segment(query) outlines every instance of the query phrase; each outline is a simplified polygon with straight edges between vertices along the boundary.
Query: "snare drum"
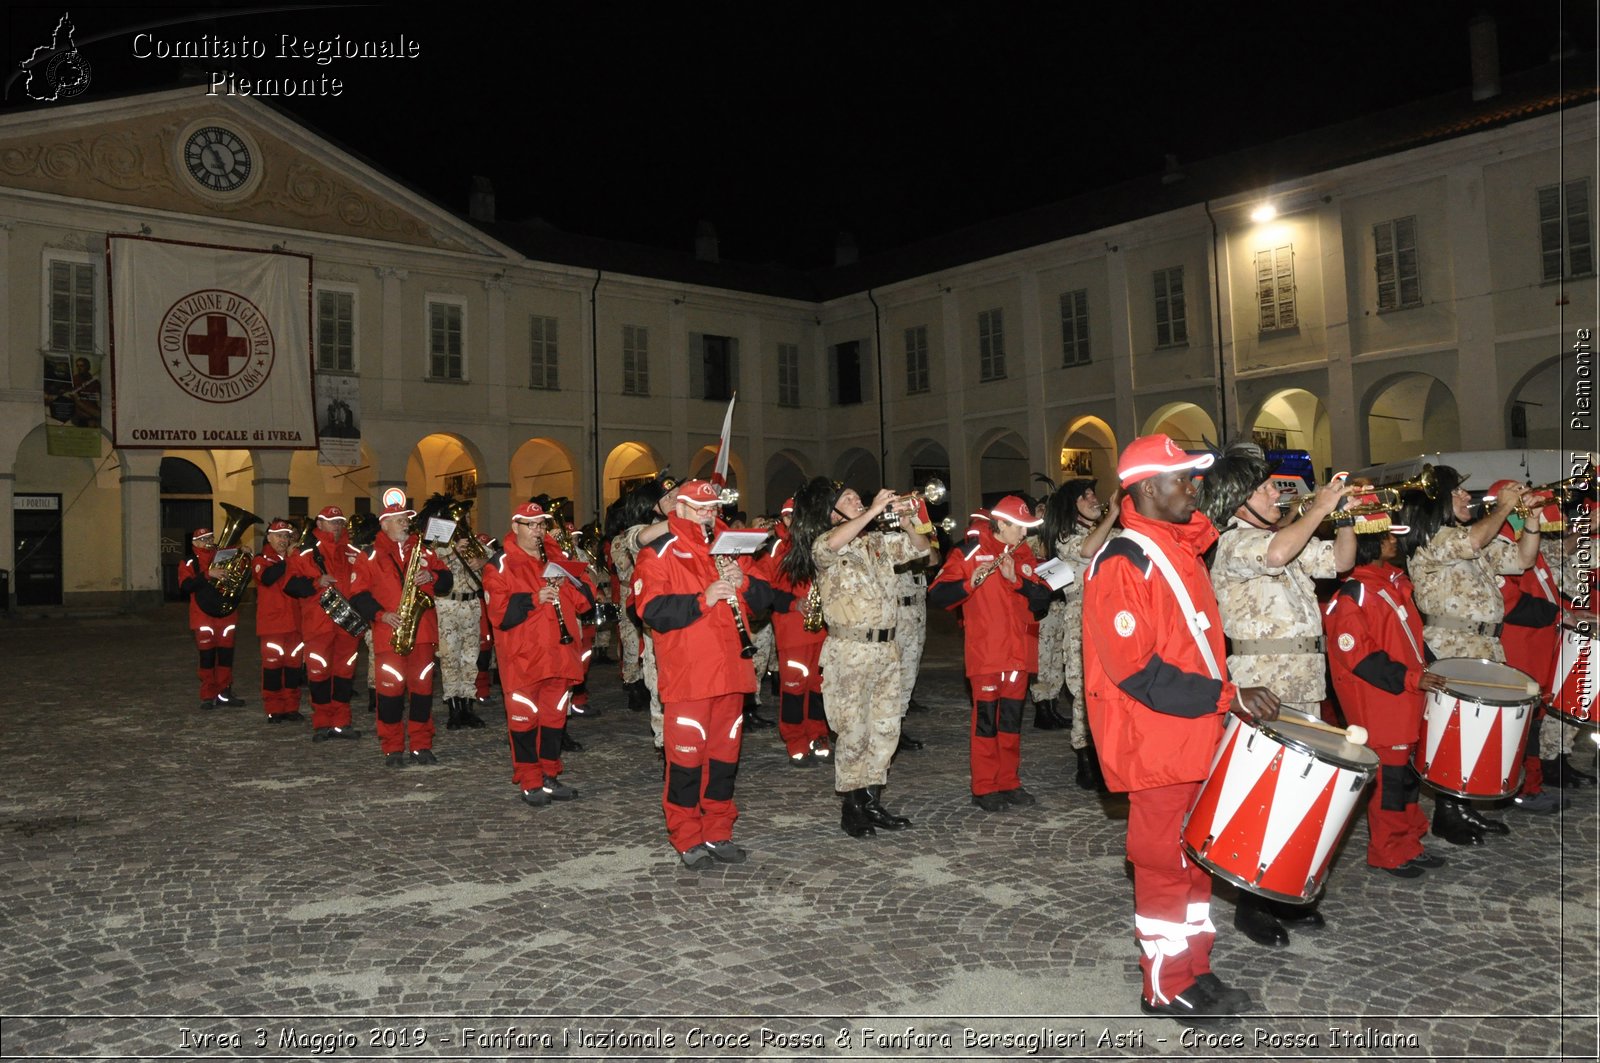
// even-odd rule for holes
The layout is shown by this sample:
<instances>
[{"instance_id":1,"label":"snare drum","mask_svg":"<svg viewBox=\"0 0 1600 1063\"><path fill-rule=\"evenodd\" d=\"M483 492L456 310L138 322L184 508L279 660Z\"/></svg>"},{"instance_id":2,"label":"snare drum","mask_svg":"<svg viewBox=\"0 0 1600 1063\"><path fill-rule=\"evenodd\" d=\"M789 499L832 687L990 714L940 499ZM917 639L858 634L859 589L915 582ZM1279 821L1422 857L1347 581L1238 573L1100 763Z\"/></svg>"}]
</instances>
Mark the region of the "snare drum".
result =
<instances>
[{"instance_id":1,"label":"snare drum","mask_svg":"<svg viewBox=\"0 0 1600 1063\"><path fill-rule=\"evenodd\" d=\"M1521 784L1523 752L1540 695L1527 693L1534 680L1517 669L1484 659L1450 658L1435 661L1428 670L1447 679L1447 691L1428 693L1424 709L1423 734L1412 759L1422 780L1441 792L1472 798L1501 798L1515 793Z\"/></svg>"},{"instance_id":2,"label":"snare drum","mask_svg":"<svg viewBox=\"0 0 1600 1063\"><path fill-rule=\"evenodd\" d=\"M1225 880L1267 898L1294 903L1309 903L1321 890L1337 843L1357 810L1361 794L1380 764L1375 753L1340 736L1285 717L1257 726L1230 714L1209 775L1186 818L1182 834L1184 847L1197 862Z\"/></svg>"},{"instance_id":3,"label":"snare drum","mask_svg":"<svg viewBox=\"0 0 1600 1063\"><path fill-rule=\"evenodd\" d=\"M1556 692L1550 708L1556 714L1570 723L1582 726L1594 726L1597 721L1595 702L1597 687L1596 668L1600 663L1596 658L1596 641L1591 632L1563 626L1556 675Z\"/></svg>"},{"instance_id":4,"label":"snare drum","mask_svg":"<svg viewBox=\"0 0 1600 1063\"><path fill-rule=\"evenodd\" d=\"M333 623L354 637L359 638L366 634L370 627L369 623L359 614L351 603L334 586L328 586L319 597L319 603Z\"/></svg>"}]
</instances>

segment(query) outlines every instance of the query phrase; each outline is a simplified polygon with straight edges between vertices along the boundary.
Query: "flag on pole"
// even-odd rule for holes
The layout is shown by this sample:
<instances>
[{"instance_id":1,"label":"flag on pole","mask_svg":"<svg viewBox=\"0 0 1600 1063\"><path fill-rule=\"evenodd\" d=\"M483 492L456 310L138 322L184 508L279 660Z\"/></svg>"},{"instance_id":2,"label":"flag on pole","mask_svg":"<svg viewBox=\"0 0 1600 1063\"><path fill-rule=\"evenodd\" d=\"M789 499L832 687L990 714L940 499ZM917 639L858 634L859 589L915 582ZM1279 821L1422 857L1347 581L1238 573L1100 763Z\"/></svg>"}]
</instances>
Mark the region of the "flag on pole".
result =
<instances>
[{"instance_id":1,"label":"flag on pole","mask_svg":"<svg viewBox=\"0 0 1600 1063\"><path fill-rule=\"evenodd\" d=\"M731 433L733 410L738 395L734 391L727 408L721 431L718 450L710 481L719 488L727 485L727 477L731 447Z\"/></svg>"}]
</instances>

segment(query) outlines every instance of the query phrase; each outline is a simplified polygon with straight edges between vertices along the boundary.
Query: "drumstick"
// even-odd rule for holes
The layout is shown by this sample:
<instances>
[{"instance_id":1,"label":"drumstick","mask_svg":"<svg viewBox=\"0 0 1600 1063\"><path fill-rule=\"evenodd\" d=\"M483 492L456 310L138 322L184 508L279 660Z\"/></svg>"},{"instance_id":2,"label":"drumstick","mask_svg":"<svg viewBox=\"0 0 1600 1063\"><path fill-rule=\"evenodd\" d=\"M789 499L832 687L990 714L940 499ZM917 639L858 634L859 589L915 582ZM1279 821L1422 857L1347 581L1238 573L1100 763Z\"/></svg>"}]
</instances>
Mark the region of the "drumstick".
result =
<instances>
[{"instance_id":1,"label":"drumstick","mask_svg":"<svg viewBox=\"0 0 1600 1063\"><path fill-rule=\"evenodd\" d=\"M1541 692L1537 683L1531 680L1519 685L1515 684L1506 684L1452 677L1445 677L1448 685L1468 685L1501 690L1514 691L1528 695L1536 695Z\"/></svg>"},{"instance_id":2,"label":"drumstick","mask_svg":"<svg viewBox=\"0 0 1600 1063\"><path fill-rule=\"evenodd\" d=\"M1293 722L1344 737L1348 741L1356 745L1365 745L1368 738L1367 730L1359 725L1351 725L1346 728L1340 728L1322 721L1295 716L1290 718Z\"/></svg>"}]
</instances>

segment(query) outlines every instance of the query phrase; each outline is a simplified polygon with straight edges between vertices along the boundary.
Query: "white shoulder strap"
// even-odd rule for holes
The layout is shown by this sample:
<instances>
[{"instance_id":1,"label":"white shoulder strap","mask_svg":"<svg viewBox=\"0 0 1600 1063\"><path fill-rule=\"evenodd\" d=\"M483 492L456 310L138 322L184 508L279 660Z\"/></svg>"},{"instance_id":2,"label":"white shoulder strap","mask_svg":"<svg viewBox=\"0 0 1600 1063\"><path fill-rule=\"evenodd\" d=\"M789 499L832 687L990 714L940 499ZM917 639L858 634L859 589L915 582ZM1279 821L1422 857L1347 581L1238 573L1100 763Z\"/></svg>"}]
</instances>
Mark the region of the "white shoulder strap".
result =
<instances>
[{"instance_id":1,"label":"white shoulder strap","mask_svg":"<svg viewBox=\"0 0 1600 1063\"><path fill-rule=\"evenodd\" d=\"M1384 600L1398 616L1401 628L1419 663L1425 663L1425 656L1412 634L1407 621L1407 612L1390 595L1385 589L1378 589L1378 596Z\"/></svg>"},{"instance_id":2,"label":"white shoulder strap","mask_svg":"<svg viewBox=\"0 0 1600 1063\"><path fill-rule=\"evenodd\" d=\"M1222 674L1205 633L1210 627L1210 620L1195 608L1192 598L1172 564L1160 548L1147 536L1137 531L1124 529L1121 535L1137 544L1163 575L1186 619L1188 628L1204 660L1212 678L1222 681Z\"/></svg>"}]
</instances>

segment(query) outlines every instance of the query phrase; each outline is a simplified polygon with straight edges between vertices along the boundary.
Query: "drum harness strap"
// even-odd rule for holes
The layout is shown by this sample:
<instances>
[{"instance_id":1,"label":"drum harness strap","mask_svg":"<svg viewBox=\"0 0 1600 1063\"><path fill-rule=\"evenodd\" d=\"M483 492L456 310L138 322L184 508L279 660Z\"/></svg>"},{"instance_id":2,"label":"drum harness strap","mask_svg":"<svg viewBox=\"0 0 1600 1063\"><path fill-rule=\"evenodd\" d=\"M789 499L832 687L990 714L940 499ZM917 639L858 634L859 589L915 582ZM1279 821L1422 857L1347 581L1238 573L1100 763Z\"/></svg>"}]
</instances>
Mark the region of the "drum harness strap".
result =
<instances>
[{"instance_id":1,"label":"drum harness strap","mask_svg":"<svg viewBox=\"0 0 1600 1063\"><path fill-rule=\"evenodd\" d=\"M1406 612L1389 594L1386 590L1379 590L1378 594L1395 612L1400 620L1400 627L1420 663L1426 663L1425 656L1415 640L1406 622L1407 616Z\"/></svg>"},{"instance_id":2,"label":"drum harness strap","mask_svg":"<svg viewBox=\"0 0 1600 1063\"><path fill-rule=\"evenodd\" d=\"M1208 618L1196 610L1191 596L1170 561L1162 551L1148 536L1136 531L1123 529L1122 536L1140 546L1165 579L1186 619L1188 628L1198 647L1212 678L1222 682L1222 675L1208 640L1204 633L1210 626Z\"/></svg>"},{"instance_id":3,"label":"drum harness strap","mask_svg":"<svg viewBox=\"0 0 1600 1063\"><path fill-rule=\"evenodd\" d=\"M1324 641L1321 636L1228 640L1228 652L1237 655L1264 655L1275 654L1298 655L1312 655L1324 653Z\"/></svg>"}]
</instances>

